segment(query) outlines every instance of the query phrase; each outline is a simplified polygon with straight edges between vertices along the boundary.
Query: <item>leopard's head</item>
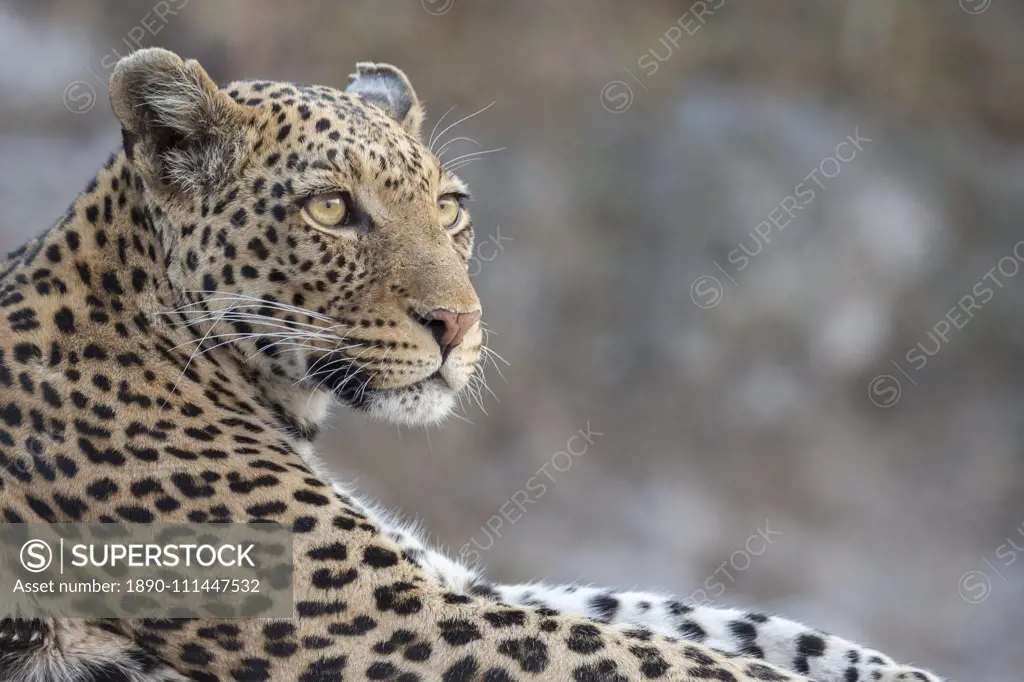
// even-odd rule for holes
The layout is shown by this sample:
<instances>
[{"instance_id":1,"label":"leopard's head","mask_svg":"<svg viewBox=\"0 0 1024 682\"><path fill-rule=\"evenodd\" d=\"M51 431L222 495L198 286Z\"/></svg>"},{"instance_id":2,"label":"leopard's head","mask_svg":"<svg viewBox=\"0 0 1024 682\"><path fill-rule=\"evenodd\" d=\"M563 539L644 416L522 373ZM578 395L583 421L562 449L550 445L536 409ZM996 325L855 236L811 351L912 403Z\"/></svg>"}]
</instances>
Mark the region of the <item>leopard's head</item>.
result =
<instances>
[{"instance_id":1,"label":"leopard's head","mask_svg":"<svg viewBox=\"0 0 1024 682\"><path fill-rule=\"evenodd\" d=\"M481 355L480 303L467 273L473 238L466 187L425 144L420 134L424 112L406 76L392 65L359 63L346 90L281 82L245 81L218 88L199 64L161 49L146 49L121 60L111 77L111 101L123 128L125 152L142 178L165 249L168 274L196 333L208 335L207 345L229 343L266 377L277 377L312 394L327 391L351 406L403 423L427 423L444 417L476 371Z\"/></svg>"}]
</instances>

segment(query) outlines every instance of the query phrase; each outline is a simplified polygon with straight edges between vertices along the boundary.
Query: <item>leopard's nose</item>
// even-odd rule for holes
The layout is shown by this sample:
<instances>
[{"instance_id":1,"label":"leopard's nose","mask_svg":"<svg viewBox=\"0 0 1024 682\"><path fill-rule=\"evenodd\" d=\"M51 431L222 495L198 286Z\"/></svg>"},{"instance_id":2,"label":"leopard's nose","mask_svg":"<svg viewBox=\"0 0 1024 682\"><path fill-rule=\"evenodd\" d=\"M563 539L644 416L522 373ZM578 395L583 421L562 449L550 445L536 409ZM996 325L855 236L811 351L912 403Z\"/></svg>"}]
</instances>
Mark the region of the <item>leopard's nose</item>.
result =
<instances>
[{"instance_id":1,"label":"leopard's nose","mask_svg":"<svg viewBox=\"0 0 1024 682\"><path fill-rule=\"evenodd\" d=\"M480 311L458 313L454 311L441 308L436 308L423 315L421 322L432 334L442 351L442 358L446 360L452 349L459 345L463 340L466 334L479 320L481 316Z\"/></svg>"}]
</instances>

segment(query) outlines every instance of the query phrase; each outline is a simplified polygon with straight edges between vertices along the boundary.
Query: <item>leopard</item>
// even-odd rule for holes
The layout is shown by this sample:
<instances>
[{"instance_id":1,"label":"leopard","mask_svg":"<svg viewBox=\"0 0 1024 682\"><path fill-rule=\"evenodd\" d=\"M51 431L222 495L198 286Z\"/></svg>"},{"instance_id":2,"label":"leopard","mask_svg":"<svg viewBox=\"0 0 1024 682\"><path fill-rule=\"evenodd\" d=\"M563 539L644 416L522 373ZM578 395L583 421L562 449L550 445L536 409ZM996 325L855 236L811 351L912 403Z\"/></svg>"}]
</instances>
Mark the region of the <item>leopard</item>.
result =
<instances>
[{"instance_id":1,"label":"leopard","mask_svg":"<svg viewBox=\"0 0 1024 682\"><path fill-rule=\"evenodd\" d=\"M404 72L390 64L360 61L345 88L248 79L218 86L198 62L160 48L146 48L121 58L110 76L110 99L123 142L51 228L8 256L0 269L0 506L4 523L279 523L292 531L294 604L289 618L70 618L0 613L0 680L6 682L221 682L372 680L557 680L635 682L642 680L796 681L937 680L941 678L864 646L777 616L692 602L665 594L580 585L500 584L428 543L422 531L335 478L313 445L334 407L405 425L435 424L445 418L480 370L485 345L481 304L469 275L474 236L467 186L424 136L425 109Z\"/></svg>"}]
</instances>

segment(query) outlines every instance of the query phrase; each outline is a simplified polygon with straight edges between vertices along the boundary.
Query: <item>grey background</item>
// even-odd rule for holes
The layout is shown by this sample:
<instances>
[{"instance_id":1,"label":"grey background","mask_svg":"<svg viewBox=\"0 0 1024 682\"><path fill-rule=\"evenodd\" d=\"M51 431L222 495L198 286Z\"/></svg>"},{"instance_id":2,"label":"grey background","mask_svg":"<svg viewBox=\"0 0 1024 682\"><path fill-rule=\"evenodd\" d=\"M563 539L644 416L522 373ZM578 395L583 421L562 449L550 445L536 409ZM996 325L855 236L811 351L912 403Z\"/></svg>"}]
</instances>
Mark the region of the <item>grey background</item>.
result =
<instances>
[{"instance_id":1,"label":"grey background","mask_svg":"<svg viewBox=\"0 0 1024 682\"><path fill-rule=\"evenodd\" d=\"M356 60L388 60L406 69L435 120L452 105L464 116L494 101L495 106L454 130L502 151L462 171L479 198L473 208L481 242L501 229L503 250L481 252L476 279L505 379L488 369L493 396L440 428L410 431L338 413L320 449L337 473L425 524L434 540L457 552L472 538L489 545L482 526L586 424L603 434L481 553L492 578L574 580L692 594L708 580L725 587L717 603L772 609L963 680L1017 680L1024 661L1024 565L1007 539L1024 548L1020 343L1024 330L1024 276L999 277L1002 287L916 371L905 356L918 343L935 350L934 326L1024 238L1024 7L1012 0L728 1L701 25L683 2L404 0L370 2L194 0L161 22L148 1L29 0L0 3L0 246L11 249L52 222L119 140L102 81L130 44L163 45L200 59L217 80L265 77L343 86ZM751 232L855 128L871 140L760 253L731 283L718 269L741 243L754 248ZM716 275L722 300L706 310L690 300L693 281ZM763 554L743 557L745 542L767 523L776 535ZM638 61L652 48L664 59L650 77ZM659 41L677 20L693 33L673 31L678 45Z\"/></svg>"}]
</instances>

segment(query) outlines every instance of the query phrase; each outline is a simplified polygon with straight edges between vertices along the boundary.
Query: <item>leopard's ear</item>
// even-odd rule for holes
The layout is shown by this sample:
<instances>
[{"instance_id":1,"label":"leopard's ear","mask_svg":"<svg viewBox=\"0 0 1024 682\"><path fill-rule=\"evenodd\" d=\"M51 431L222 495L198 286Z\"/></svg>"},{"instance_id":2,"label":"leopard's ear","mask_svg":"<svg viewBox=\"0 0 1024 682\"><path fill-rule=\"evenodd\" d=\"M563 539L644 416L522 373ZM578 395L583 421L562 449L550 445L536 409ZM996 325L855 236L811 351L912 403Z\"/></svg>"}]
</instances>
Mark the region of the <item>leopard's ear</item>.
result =
<instances>
[{"instance_id":1,"label":"leopard's ear","mask_svg":"<svg viewBox=\"0 0 1024 682\"><path fill-rule=\"evenodd\" d=\"M389 64L366 62L361 62L356 65L356 72L349 76L350 81L346 91L360 95L363 99L380 107L403 126L406 131L418 138L424 118L424 111L408 78L403 71Z\"/></svg>"},{"instance_id":2,"label":"leopard's ear","mask_svg":"<svg viewBox=\"0 0 1024 682\"><path fill-rule=\"evenodd\" d=\"M155 188L196 191L207 190L227 178L235 163L235 151L244 123L241 107L220 90L196 60L185 61L173 52L157 48L148 48L133 53L118 62L110 78L110 95L112 107L122 126L126 154Z\"/></svg>"}]
</instances>

